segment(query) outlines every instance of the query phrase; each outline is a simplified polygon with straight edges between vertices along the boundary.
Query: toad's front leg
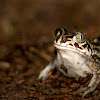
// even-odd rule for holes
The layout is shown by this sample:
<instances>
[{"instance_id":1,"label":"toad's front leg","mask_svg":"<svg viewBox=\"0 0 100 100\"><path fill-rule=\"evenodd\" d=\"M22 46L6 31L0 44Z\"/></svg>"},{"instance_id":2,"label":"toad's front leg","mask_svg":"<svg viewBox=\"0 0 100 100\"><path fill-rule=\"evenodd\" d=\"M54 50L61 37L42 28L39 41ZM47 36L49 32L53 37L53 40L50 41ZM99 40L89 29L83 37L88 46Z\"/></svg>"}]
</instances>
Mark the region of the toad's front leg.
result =
<instances>
[{"instance_id":1,"label":"toad's front leg","mask_svg":"<svg viewBox=\"0 0 100 100\"><path fill-rule=\"evenodd\" d=\"M86 87L79 90L81 91L85 91L83 95L82 94L83 97L89 93L94 91L99 83L100 83L100 73L98 73L94 72L93 76L89 84L88 83L88 87Z\"/></svg>"},{"instance_id":2,"label":"toad's front leg","mask_svg":"<svg viewBox=\"0 0 100 100\"><path fill-rule=\"evenodd\" d=\"M45 80L47 77L48 79L49 73L50 71L54 69L57 65L57 60L55 58L55 60L49 63L40 73L38 79Z\"/></svg>"}]
</instances>

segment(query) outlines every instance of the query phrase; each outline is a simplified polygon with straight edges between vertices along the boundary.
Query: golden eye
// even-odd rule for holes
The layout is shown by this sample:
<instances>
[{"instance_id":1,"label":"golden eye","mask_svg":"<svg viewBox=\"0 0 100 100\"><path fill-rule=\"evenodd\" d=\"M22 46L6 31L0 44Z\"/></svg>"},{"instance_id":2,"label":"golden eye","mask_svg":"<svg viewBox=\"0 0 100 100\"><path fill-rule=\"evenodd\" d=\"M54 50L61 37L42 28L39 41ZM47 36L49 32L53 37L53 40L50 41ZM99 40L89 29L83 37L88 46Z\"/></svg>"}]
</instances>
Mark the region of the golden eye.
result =
<instances>
[{"instance_id":1,"label":"golden eye","mask_svg":"<svg viewBox=\"0 0 100 100\"><path fill-rule=\"evenodd\" d=\"M85 33L81 32L77 32L75 37L75 41L78 43L84 43L86 41L86 37Z\"/></svg>"}]
</instances>

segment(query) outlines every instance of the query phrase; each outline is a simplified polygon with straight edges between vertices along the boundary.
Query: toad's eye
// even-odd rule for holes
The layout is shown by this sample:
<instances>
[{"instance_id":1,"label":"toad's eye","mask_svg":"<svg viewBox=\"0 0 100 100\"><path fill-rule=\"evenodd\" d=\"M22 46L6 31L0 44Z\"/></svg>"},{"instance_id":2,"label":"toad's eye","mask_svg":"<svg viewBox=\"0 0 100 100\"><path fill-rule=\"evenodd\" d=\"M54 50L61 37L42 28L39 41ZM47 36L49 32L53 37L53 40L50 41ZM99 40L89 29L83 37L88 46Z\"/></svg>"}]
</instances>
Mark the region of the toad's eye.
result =
<instances>
[{"instance_id":1,"label":"toad's eye","mask_svg":"<svg viewBox=\"0 0 100 100\"><path fill-rule=\"evenodd\" d=\"M59 28L55 30L55 36L61 36L63 32L64 34L66 32L66 29L63 28Z\"/></svg>"},{"instance_id":2,"label":"toad's eye","mask_svg":"<svg viewBox=\"0 0 100 100\"><path fill-rule=\"evenodd\" d=\"M77 32L75 36L75 42L78 43L84 43L86 41L86 37L85 33L81 32Z\"/></svg>"}]
</instances>

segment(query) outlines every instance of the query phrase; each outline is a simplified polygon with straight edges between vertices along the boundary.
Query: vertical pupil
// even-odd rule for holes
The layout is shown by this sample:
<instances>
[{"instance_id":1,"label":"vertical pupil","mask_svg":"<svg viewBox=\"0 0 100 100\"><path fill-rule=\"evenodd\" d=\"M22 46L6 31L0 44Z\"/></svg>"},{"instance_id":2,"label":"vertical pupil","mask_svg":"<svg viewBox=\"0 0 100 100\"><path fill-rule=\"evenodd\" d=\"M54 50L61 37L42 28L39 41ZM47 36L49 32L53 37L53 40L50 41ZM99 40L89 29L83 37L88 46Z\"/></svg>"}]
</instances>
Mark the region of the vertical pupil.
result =
<instances>
[{"instance_id":1,"label":"vertical pupil","mask_svg":"<svg viewBox=\"0 0 100 100\"><path fill-rule=\"evenodd\" d=\"M84 38L83 33L81 33L80 39L82 42Z\"/></svg>"},{"instance_id":2,"label":"vertical pupil","mask_svg":"<svg viewBox=\"0 0 100 100\"><path fill-rule=\"evenodd\" d=\"M78 32L76 38L77 38L77 42L80 43L81 43L85 42L86 38L84 33L80 32Z\"/></svg>"},{"instance_id":3,"label":"vertical pupil","mask_svg":"<svg viewBox=\"0 0 100 100\"><path fill-rule=\"evenodd\" d=\"M86 41L85 40L85 34L82 34L81 37L82 42Z\"/></svg>"}]
</instances>

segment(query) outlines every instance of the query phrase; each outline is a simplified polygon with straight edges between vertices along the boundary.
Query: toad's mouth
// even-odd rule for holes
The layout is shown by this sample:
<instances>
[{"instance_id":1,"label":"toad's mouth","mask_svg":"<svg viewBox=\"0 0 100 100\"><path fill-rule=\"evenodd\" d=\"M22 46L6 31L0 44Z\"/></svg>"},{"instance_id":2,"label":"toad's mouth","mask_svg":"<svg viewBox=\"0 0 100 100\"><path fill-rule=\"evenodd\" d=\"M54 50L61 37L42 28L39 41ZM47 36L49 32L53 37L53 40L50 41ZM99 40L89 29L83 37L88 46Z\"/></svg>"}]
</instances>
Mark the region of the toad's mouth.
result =
<instances>
[{"instance_id":1,"label":"toad's mouth","mask_svg":"<svg viewBox=\"0 0 100 100\"><path fill-rule=\"evenodd\" d=\"M54 45L58 50L65 51L71 51L75 53L77 53L81 55L88 56L88 55L85 50L82 50L73 46L68 45L64 46L56 43L54 43Z\"/></svg>"}]
</instances>

